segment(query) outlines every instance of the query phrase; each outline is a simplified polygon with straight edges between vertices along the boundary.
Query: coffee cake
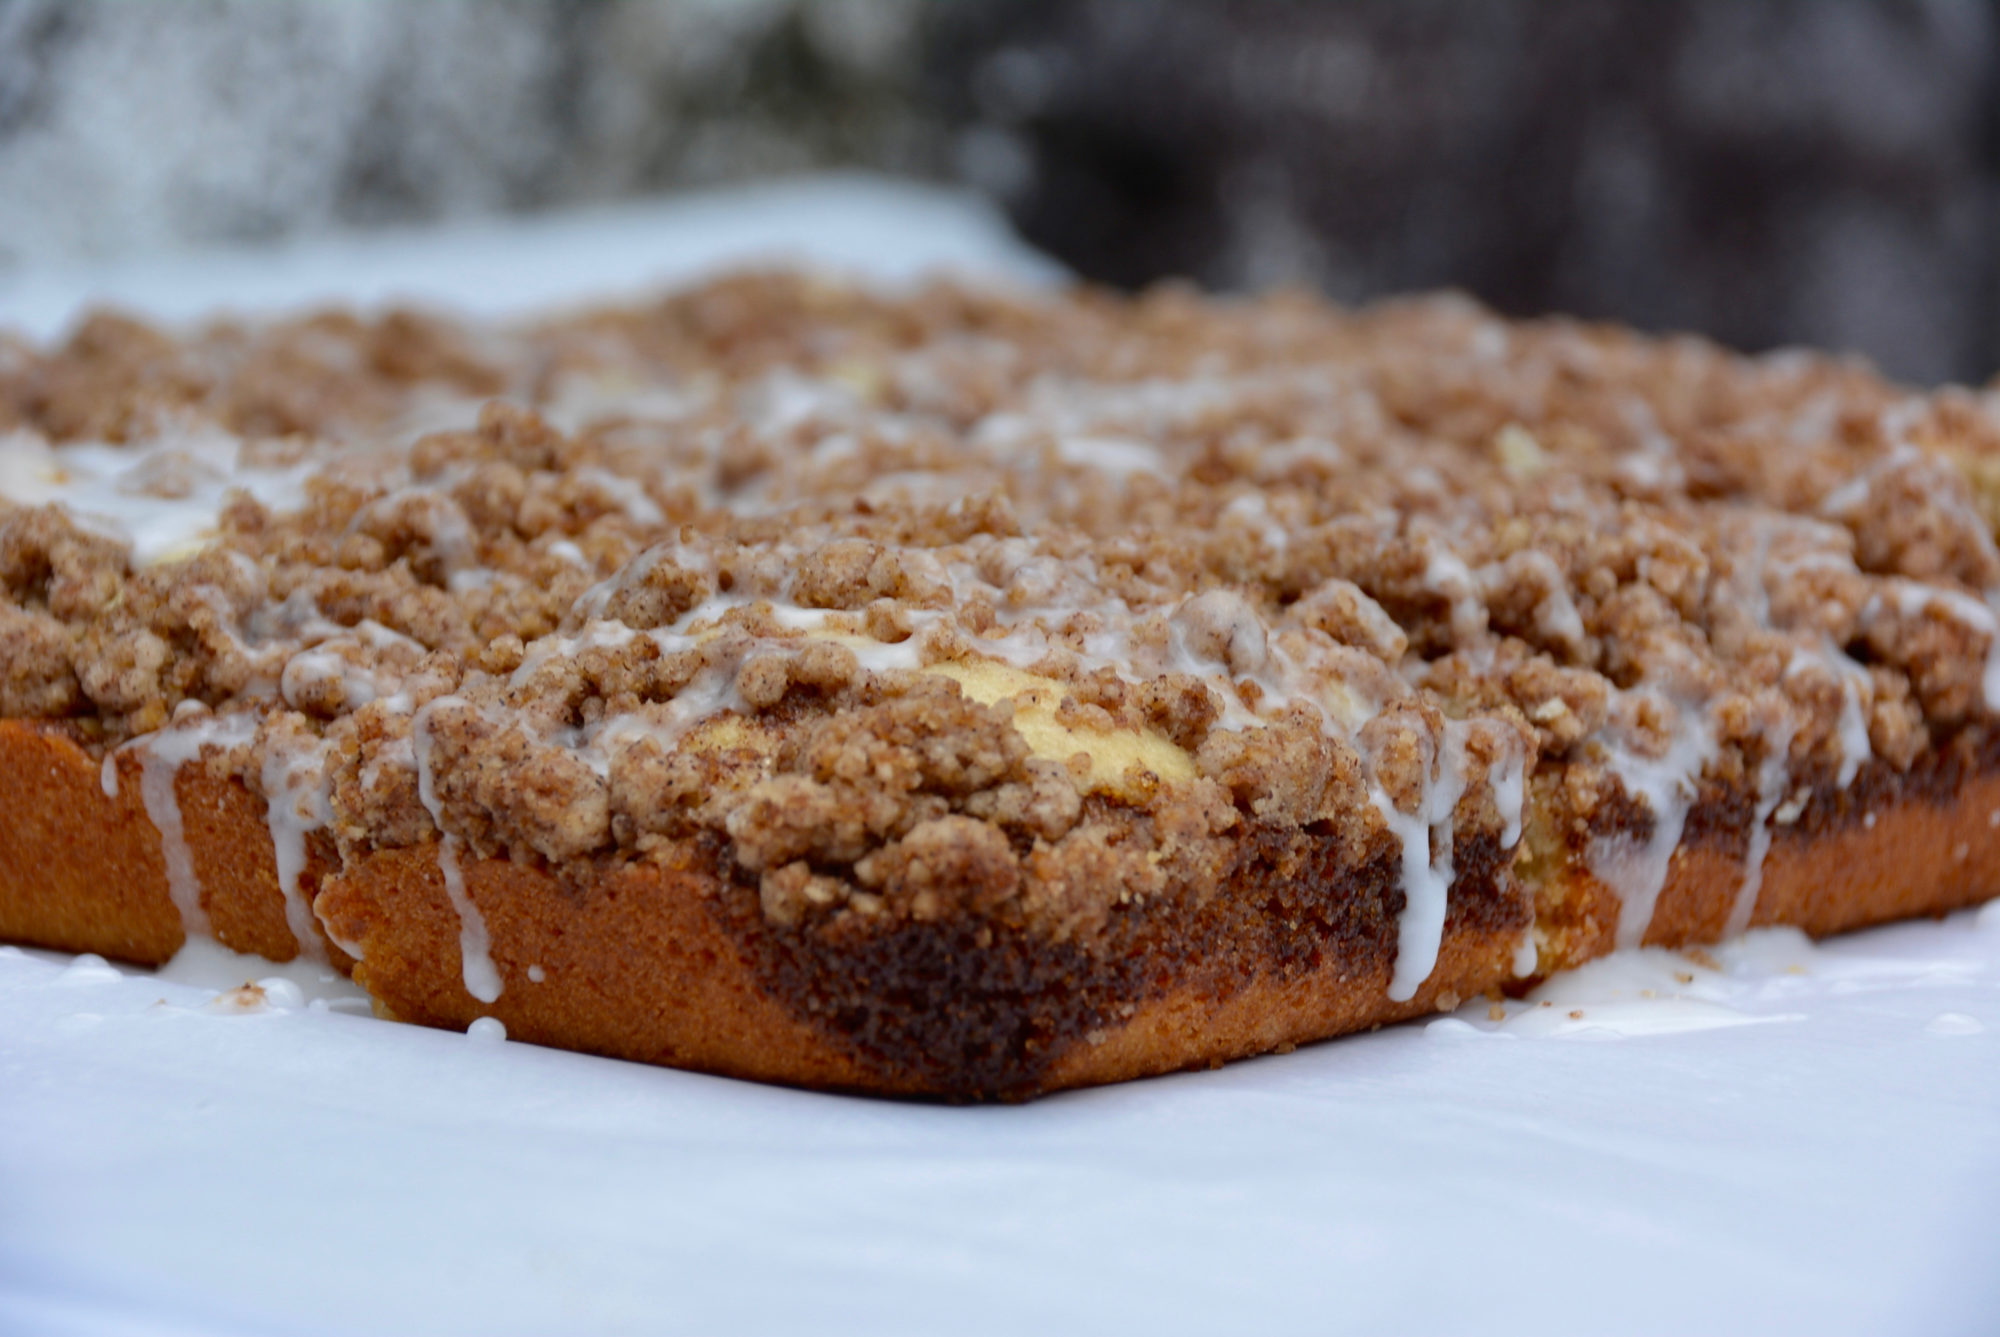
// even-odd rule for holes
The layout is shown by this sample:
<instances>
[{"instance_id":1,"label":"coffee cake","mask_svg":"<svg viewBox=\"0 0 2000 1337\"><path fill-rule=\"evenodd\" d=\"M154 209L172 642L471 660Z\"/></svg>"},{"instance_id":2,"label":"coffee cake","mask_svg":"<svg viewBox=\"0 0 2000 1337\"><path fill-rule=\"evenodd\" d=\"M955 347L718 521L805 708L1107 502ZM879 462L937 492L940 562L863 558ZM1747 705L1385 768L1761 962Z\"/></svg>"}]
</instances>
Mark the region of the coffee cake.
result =
<instances>
[{"instance_id":1,"label":"coffee cake","mask_svg":"<svg viewBox=\"0 0 2000 1337\"><path fill-rule=\"evenodd\" d=\"M212 326L177 337L101 313L59 347L0 346L0 939L160 963L194 933L276 960L315 954L352 973L389 1017L458 1029L493 1015L518 1039L799 1085L963 1099L1008 1098L1221 1061L1457 1006L1630 944L1689 945L1780 922L1818 934L1975 903L2000 890L1999 410L1972 390L1908 391L1855 363L1795 352L1758 357L1570 321L1506 322L1453 295L1345 311L1294 293L1228 302L1169 287L1137 298L929 287L892 294L783 273L735 276L647 305L483 329L407 313Z\"/></svg>"}]
</instances>

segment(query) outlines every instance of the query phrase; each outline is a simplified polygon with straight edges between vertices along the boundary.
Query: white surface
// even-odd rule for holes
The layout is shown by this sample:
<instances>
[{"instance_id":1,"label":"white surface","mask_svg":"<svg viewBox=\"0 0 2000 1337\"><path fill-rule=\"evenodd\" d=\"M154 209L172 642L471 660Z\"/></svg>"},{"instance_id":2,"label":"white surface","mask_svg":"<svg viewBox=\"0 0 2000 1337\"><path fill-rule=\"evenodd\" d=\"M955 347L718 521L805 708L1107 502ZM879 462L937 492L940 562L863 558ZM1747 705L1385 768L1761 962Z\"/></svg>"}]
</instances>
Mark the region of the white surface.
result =
<instances>
[{"instance_id":1,"label":"white surface","mask_svg":"<svg viewBox=\"0 0 2000 1337\"><path fill-rule=\"evenodd\" d=\"M1015 238L999 215L967 194L856 174L829 174L691 196L430 230L396 230L311 239L267 249L151 257L120 264L0 272L0 324L42 340L58 336L91 302L108 302L175 324L226 311L265 315L332 301L371 307L402 300L479 316L504 316L591 300L631 300L726 265L806 260L834 270L899 282L937 271L1046 283L1064 270Z\"/></svg>"},{"instance_id":2,"label":"white surface","mask_svg":"<svg viewBox=\"0 0 2000 1337\"><path fill-rule=\"evenodd\" d=\"M1706 1011L1630 993L1644 969L1567 982L1558 1007L1524 1011L1583 1020L1552 1035L1487 1021L1483 1003L1440 1019L1208 1072L1056 1097L1027 1107L954 1109L815 1096L298 1008L216 1006L208 990L0 948L0 1331L65 1333L1027 1332L1040 1330L1177 1332L1991 1332L2000 1288L2000 912L1859 935L1815 950L1780 932L1721 953L1721 974L1656 955L1646 968L1695 975Z\"/></svg>"},{"instance_id":3,"label":"white surface","mask_svg":"<svg viewBox=\"0 0 2000 1337\"><path fill-rule=\"evenodd\" d=\"M1209 1072L1062 1096L1022 1108L950 1109L810 1095L373 1022L307 977L222 999L187 980L267 973L214 955L160 978L0 948L0 1333L98 1334L1105 1331L1180 1332L1981 1333L2000 1321L2000 910L1806 947L1792 934L1761 934L1706 971L1658 953L1624 958L1550 986L1551 1006L1462 1014ZM913 188L840 177L670 206L102 270L15 276L0 284L0 322L47 334L106 297L174 321L223 305L256 312L323 299L406 296L487 314L648 288L736 255L805 255L895 280L936 265L1032 279L1052 273L975 205Z\"/></svg>"}]
</instances>

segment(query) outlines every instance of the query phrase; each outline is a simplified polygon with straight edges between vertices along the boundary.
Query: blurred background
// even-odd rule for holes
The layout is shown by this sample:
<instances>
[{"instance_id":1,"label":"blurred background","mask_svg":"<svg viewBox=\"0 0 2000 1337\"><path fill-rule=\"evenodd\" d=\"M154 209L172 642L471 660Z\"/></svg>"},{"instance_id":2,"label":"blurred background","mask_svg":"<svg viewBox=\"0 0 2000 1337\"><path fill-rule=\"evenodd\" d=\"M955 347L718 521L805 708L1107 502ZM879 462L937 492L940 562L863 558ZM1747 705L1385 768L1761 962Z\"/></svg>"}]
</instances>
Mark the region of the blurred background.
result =
<instances>
[{"instance_id":1,"label":"blurred background","mask_svg":"<svg viewBox=\"0 0 2000 1337\"><path fill-rule=\"evenodd\" d=\"M1345 302L1410 289L1457 285L1511 315L1559 311L1708 334L1746 350L1801 343L1862 352L1903 379L1985 381L2000 362L2000 12L1984 0L1233 0L712 0L365 3L240 0L141 6L112 0L0 0L0 271L603 202L832 167L856 167L972 187L998 202L1025 237L1083 276L1128 288L1176 275L1228 290L1308 283Z\"/></svg>"}]
</instances>

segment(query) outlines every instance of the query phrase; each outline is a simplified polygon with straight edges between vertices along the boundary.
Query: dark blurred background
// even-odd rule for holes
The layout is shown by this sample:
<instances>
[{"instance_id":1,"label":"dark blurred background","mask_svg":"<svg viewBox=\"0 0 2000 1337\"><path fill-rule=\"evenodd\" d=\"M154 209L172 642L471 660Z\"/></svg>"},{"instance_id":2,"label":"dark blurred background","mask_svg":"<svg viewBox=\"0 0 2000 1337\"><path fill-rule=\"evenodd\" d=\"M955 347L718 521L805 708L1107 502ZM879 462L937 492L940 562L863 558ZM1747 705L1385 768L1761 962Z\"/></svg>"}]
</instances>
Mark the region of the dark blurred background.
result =
<instances>
[{"instance_id":1,"label":"dark blurred background","mask_svg":"<svg viewBox=\"0 0 2000 1337\"><path fill-rule=\"evenodd\" d=\"M1086 276L1128 287L1175 275L1230 290L1310 283L1342 300L1454 284L1511 314L1563 311L1708 334L1749 350L1799 342L1863 352L1902 378L1984 380L2000 365L2000 18L1983 0L1176 0L745 0L283 3L248 0L143 6L108 0L0 0L0 267L609 200L838 165L965 183L994 197L1029 239Z\"/></svg>"}]
</instances>

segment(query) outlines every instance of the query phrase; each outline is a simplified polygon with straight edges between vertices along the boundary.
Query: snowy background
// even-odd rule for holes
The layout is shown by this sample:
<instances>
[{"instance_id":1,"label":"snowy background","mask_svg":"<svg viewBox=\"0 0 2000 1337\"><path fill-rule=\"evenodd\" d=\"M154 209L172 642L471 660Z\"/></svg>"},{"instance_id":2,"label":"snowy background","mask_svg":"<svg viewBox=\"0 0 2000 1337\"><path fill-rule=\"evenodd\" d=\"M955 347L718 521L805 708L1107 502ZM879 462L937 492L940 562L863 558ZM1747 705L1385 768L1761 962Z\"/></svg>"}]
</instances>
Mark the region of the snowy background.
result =
<instances>
[{"instance_id":1,"label":"snowy background","mask_svg":"<svg viewBox=\"0 0 2000 1337\"><path fill-rule=\"evenodd\" d=\"M1129 286L1176 274L1231 289L1300 281L1346 299L1456 284L1515 314L1556 310L1710 333L1745 348L1798 342L1864 351L1904 378L1985 380L2000 364L2000 21L1986 0L1591 0L1356 0L1352 3L1083 0L582 0L129 4L108 0L0 0L0 266L24 267L196 245L266 243L292 235L591 205L838 165L971 185L1003 205L1031 241L1083 275Z\"/></svg>"}]
</instances>

